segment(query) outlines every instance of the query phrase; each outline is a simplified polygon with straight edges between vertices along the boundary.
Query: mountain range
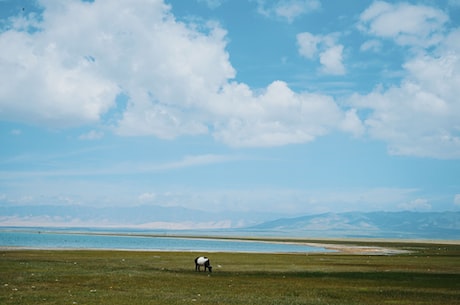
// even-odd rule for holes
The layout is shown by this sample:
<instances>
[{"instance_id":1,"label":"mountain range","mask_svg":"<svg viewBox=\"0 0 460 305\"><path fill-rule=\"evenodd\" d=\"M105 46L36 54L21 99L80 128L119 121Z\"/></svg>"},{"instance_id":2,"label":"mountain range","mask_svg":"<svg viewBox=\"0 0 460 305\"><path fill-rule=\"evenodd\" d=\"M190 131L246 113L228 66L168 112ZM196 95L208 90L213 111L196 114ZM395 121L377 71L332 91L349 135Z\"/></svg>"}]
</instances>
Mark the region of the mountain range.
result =
<instances>
[{"instance_id":1,"label":"mountain range","mask_svg":"<svg viewBox=\"0 0 460 305\"><path fill-rule=\"evenodd\" d=\"M327 213L294 217L279 218L280 214L253 212L212 212L176 207L150 206L146 205L126 207L54 206L50 205L38 206L22 206L0 205L0 227L61 227L128 228L150 230L201 230L201 234L211 234L216 232L222 234L259 235L311 237L368 238L394 238L443 239L460 240L460 212L412 212L408 211L394 212L361 212Z\"/></svg>"},{"instance_id":2,"label":"mountain range","mask_svg":"<svg viewBox=\"0 0 460 305\"><path fill-rule=\"evenodd\" d=\"M276 218L276 214L268 212L260 213L234 212L230 211L218 212L205 211L180 207L171 207L151 205L120 206L106 207L94 207L83 205L58 206L52 205L25 206L13 205L4 205L0 204L0 226L40 226L63 227L127 227L151 229L213 229L234 228L254 225L270 219Z\"/></svg>"},{"instance_id":3,"label":"mountain range","mask_svg":"<svg viewBox=\"0 0 460 305\"><path fill-rule=\"evenodd\" d=\"M302 234L319 237L347 237L370 238L418 238L441 239L452 239L456 240L460 239L460 212L417 212L403 211L401 212L370 212L366 213L360 212L334 213L329 213L291 218L284 218L262 223L251 228L254 230L258 230L266 232L288 232L292 235L297 235Z\"/></svg>"}]
</instances>

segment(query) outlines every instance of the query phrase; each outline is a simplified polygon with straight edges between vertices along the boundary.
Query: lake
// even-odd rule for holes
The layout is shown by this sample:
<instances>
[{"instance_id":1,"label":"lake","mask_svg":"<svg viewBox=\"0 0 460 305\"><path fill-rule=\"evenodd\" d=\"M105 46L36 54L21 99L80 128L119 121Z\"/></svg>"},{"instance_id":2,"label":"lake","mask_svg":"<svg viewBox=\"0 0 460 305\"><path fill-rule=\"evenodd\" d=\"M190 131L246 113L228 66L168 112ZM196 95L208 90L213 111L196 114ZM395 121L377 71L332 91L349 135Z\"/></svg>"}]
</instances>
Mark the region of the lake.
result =
<instances>
[{"instance_id":1,"label":"lake","mask_svg":"<svg viewBox=\"0 0 460 305\"><path fill-rule=\"evenodd\" d=\"M143 236L135 235L117 235L116 233L106 234L86 232L80 233L31 231L0 230L0 247L13 247L43 249L108 249L119 250L182 251L205 252L243 252L266 253L299 253L322 252L329 252L331 251L320 247L313 247L302 244L255 241L217 239L208 239L176 237Z\"/></svg>"}]
</instances>

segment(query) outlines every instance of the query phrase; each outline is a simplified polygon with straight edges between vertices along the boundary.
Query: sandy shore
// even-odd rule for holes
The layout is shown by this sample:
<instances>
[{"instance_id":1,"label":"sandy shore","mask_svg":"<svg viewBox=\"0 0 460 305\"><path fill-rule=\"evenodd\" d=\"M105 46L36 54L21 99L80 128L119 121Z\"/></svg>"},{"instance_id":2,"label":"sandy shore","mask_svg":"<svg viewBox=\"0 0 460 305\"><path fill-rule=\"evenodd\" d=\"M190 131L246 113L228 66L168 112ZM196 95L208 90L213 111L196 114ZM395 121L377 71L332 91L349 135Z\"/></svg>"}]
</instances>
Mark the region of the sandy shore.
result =
<instances>
[{"instance_id":1,"label":"sandy shore","mask_svg":"<svg viewBox=\"0 0 460 305\"><path fill-rule=\"evenodd\" d=\"M365 255L390 255L408 253L411 251L406 250L390 248L374 246L358 246L352 245L330 244L325 244L307 243L306 245L325 248L326 249L335 251L342 254Z\"/></svg>"},{"instance_id":2,"label":"sandy shore","mask_svg":"<svg viewBox=\"0 0 460 305\"><path fill-rule=\"evenodd\" d=\"M365 255L391 255L409 253L410 251L400 249L372 246L359 246L335 244L312 243L296 242L273 242L275 243L298 244L318 248L323 248L334 252L324 251L315 251L310 253L315 254L331 254L329 253L338 254ZM150 249L142 249L106 248L48 248L32 247L10 246L0 246L0 251L30 250L47 251L76 251L83 250L106 251L127 251L167 252L192 252L196 250L187 251L181 250ZM300 252L296 252L293 254L301 254ZM290 252L281 252L285 254ZM219 250L214 252L220 252ZM277 251L272 253L278 253Z\"/></svg>"}]
</instances>

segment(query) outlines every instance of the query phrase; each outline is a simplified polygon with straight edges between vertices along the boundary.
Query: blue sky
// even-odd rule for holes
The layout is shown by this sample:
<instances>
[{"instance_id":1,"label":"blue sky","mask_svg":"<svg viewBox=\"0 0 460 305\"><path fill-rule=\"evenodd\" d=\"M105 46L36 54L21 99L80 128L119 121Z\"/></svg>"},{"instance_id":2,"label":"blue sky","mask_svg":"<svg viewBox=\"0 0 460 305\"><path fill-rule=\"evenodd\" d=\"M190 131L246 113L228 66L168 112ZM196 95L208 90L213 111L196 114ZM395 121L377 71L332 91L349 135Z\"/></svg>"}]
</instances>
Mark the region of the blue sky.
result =
<instances>
[{"instance_id":1,"label":"blue sky","mask_svg":"<svg viewBox=\"0 0 460 305\"><path fill-rule=\"evenodd\" d=\"M460 0L422 1L221 0L43 1L0 0L0 204L5 205L180 206L211 211L270 211L288 215L349 211L460 211Z\"/></svg>"}]
</instances>

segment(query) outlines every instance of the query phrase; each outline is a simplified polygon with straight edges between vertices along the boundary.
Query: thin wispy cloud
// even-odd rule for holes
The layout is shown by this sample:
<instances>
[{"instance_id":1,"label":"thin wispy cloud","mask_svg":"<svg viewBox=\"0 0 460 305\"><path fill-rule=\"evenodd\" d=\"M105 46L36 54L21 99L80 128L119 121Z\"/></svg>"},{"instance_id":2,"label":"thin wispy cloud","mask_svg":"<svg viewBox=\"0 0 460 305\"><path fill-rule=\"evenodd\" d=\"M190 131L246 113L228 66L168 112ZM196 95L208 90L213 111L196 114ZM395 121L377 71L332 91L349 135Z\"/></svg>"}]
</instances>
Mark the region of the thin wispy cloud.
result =
<instances>
[{"instance_id":1,"label":"thin wispy cloud","mask_svg":"<svg viewBox=\"0 0 460 305\"><path fill-rule=\"evenodd\" d=\"M257 9L258 13L268 17L275 18L279 18L285 20L290 23L294 21L297 18L303 15L314 11L320 9L321 5L321 2L317 0L284 0L275 2L271 1L263 0L257 0L258 7Z\"/></svg>"},{"instance_id":2,"label":"thin wispy cloud","mask_svg":"<svg viewBox=\"0 0 460 305\"><path fill-rule=\"evenodd\" d=\"M112 164L109 166L98 166L74 168L66 168L67 161L53 163L52 168L39 170L22 170L0 171L3 179L16 179L30 177L86 176L121 175L127 175L140 174L152 172L160 172L184 169L191 167L197 167L223 163L235 162L249 159L246 157L235 155L221 155L207 154L203 155L186 156L179 160L160 163L147 162L123 162ZM27 158L30 162L30 157L24 156L21 158L16 158L15 162L25 161ZM69 154L64 157L68 158Z\"/></svg>"}]
</instances>

